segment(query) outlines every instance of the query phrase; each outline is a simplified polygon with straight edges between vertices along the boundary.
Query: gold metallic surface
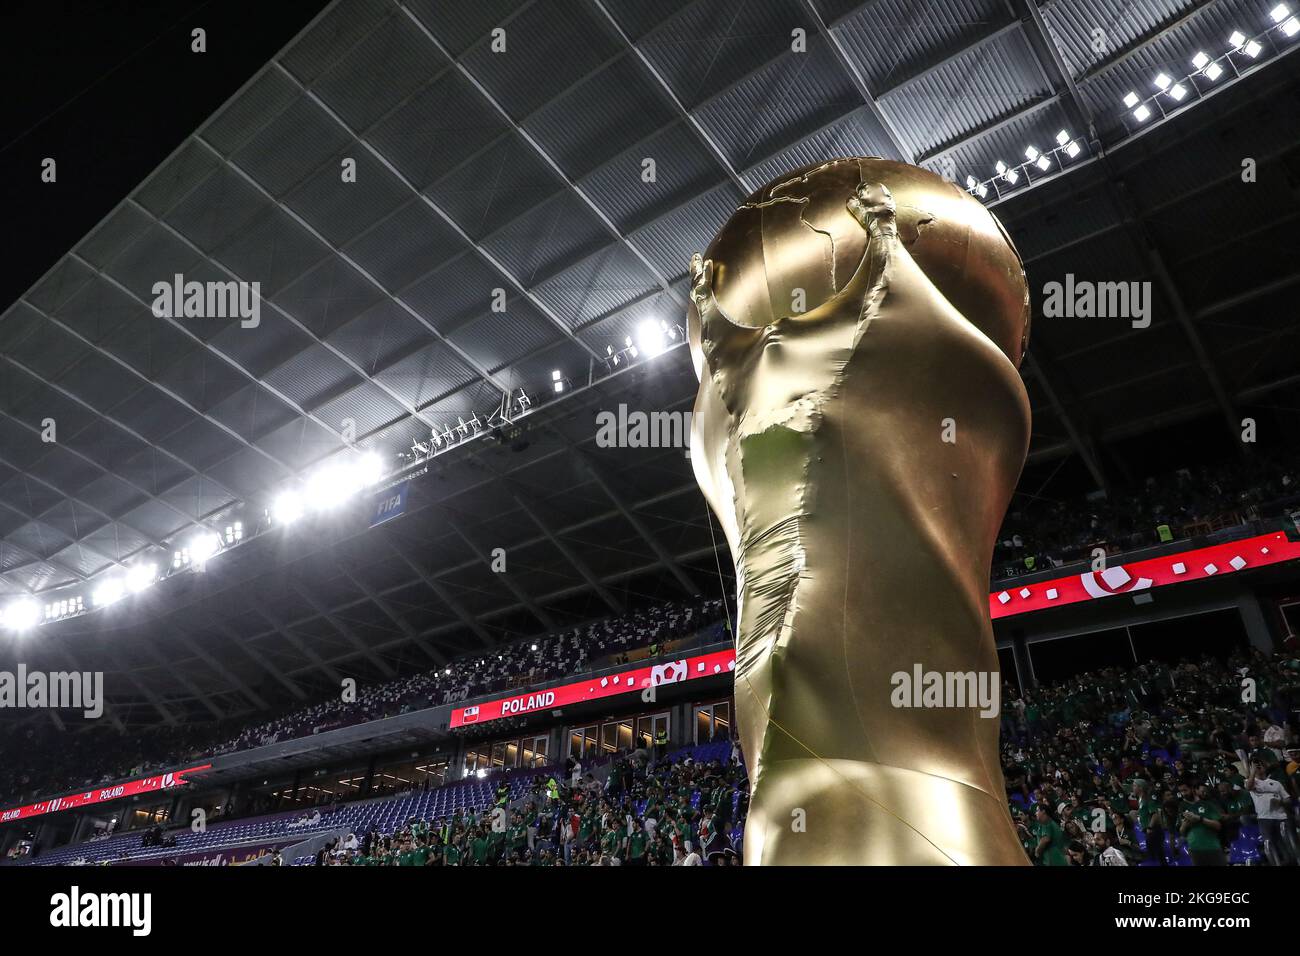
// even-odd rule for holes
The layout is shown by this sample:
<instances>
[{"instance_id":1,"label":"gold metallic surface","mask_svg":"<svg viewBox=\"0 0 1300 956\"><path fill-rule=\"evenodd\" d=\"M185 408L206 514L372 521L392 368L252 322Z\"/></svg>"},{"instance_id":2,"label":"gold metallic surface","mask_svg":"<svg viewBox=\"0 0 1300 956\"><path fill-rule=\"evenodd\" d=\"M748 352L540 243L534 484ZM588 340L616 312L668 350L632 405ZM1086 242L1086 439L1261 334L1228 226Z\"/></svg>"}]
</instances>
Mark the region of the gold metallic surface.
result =
<instances>
[{"instance_id":1,"label":"gold metallic surface","mask_svg":"<svg viewBox=\"0 0 1300 956\"><path fill-rule=\"evenodd\" d=\"M887 160L856 158L798 170L751 195L693 262L689 336L700 387L693 417L692 460L697 479L725 532L736 564L738 597L736 716L753 789L743 851L746 864L1024 864L1026 860L1008 814L998 756L998 721L971 707L899 708L892 700L896 672L998 672L987 602L992 547L1027 452L1030 412L1018 367L1028 334L1028 296L1020 258L993 215L961 189L924 170Z\"/></svg>"}]
</instances>

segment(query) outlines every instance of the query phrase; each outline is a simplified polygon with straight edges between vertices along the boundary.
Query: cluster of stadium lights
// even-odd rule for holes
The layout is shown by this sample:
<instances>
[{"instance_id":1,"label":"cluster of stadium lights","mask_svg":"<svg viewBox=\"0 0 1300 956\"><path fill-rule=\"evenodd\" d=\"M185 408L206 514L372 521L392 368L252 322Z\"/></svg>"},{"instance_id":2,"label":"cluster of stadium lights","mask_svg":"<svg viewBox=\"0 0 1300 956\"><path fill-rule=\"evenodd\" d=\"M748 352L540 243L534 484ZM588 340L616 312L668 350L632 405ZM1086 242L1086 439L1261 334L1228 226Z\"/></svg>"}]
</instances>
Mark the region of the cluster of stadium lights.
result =
<instances>
[{"instance_id":1,"label":"cluster of stadium lights","mask_svg":"<svg viewBox=\"0 0 1300 956\"><path fill-rule=\"evenodd\" d=\"M98 581L89 596L75 595L41 604L30 598L20 598L0 608L0 628L21 633L43 623L64 619L117 603L124 597L144 591L163 578L188 570L203 570L209 559L245 541L244 522L234 519L220 532L204 527L173 550L170 566L160 571L157 564L143 559ZM280 492L267 513L275 525L289 525L308 514L324 514L335 510L385 479L385 466L379 454L368 452L350 460L330 462L317 469L300 486ZM517 395L504 395L497 411L481 420L475 411L468 420L458 416L457 425L431 430L429 441L413 443L412 452L424 459L499 425L508 424L531 409L532 401L522 388ZM605 363L610 372L639 358L652 359L684 340L684 330L663 320L647 320L638 327L635 338L627 337L623 349L607 348ZM558 396L572 385L559 369L551 373L552 391Z\"/></svg>"},{"instance_id":2,"label":"cluster of stadium lights","mask_svg":"<svg viewBox=\"0 0 1300 956\"><path fill-rule=\"evenodd\" d=\"M32 598L19 598L0 609L0 628L22 633L39 624L63 619L115 604L129 595L140 593L171 574L188 569L200 570L219 551L241 542L244 538L243 521L236 520L225 526L223 534L205 528L193 534L185 543L174 550L170 568L160 569L158 564L144 558L99 579L88 597L79 593L40 604Z\"/></svg>"},{"instance_id":3,"label":"cluster of stadium lights","mask_svg":"<svg viewBox=\"0 0 1300 956\"><path fill-rule=\"evenodd\" d=\"M1154 93L1142 98L1134 91L1128 92L1123 99L1124 107L1138 124L1142 124L1156 114L1167 115L1163 99L1172 100L1175 109L1192 94L1201 95L1201 90L1197 83L1198 76L1203 83L1212 84L1229 70L1238 73L1235 57L1256 60L1265 49L1259 41L1274 29L1289 39L1300 33L1300 19L1293 15L1287 4L1281 2L1269 12L1274 25L1253 38L1249 38L1239 30L1234 30L1228 39L1229 49L1217 58L1212 58L1204 51L1198 51L1191 59L1192 71L1178 80L1161 71L1153 81Z\"/></svg>"},{"instance_id":4,"label":"cluster of stadium lights","mask_svg":"<svg viewBox=\"0 0 1300 956\"><path fill-rule=\"evenodd\" d=\"M306 483L303 489L282 492L273 503L270 514L273 522L288 525L309 512L332 511L362 491L377 484L385 477L382 461L372 452L348 463L332 463L317 471ZM503 394L497 409L482 418L474 411L468 419L458 415L456 424L431 429L427 440L413 440L409 454L402 455L408 464L429 459L484 432L512 424L533 408L533 401L522 387L514 393ZM623 350L607 347L606 363L610 370L640 358L653 359L684 338L684 331L664 320L646 320L638 326L635 339L627 336ZM571 386L571 381L557 368L551 372L551 391L558 396Z\"/></svg>"},{"instance_id":5,"label":"cluster of stadium lights","mask_svg":"<svg viewBox=\"0 0 1300 956\"><path fill-rule=\"evenodd\" d=\"M1229 50L1214 59L1202 49L1189 60L1193 70L1178 80L1161 71L1153 81L1155 92L1144 98L1132 90L1124 96L1123 103L1128 115L1140 125L1156 114L1169 115L1162 98L1167 97L1176 109L1194 93L1198 97L1202 94L1198 82L1211 85L1230 70L1239 76L1236 58L1257 59L1265 49L1259 41L1275 30L1290 39L1300 33L1300 21L1285 3L1280 3L1269 12L1274 25L1252 38L1235 29L1228 38ZM984 200L992 190L995 196L1001 196L1003 189L1014 187L1022 180L1032 184L1035 169L1042 173L1076 158L1082 150L1081 144L1064 129L1056 135L1056 147L1044 152L1031 145L1025 151L1025 161L1013 166L1000 159L995 165L996 175L982 181L973 176L966 177L966 190Z\"/></svg>"},{"instance_id":6,"label":"cluster of stadium lights","mask_svg":"<svg viewBox=\"0 0 1300 956\"><path fill-rule=\"evenodd\" d=\"M631 337L625 338L624 348L615 351L611 345L606 348L606 363L612 370L621 364L625 365L643 355L647 358L654 358L666 351L674 343L682 340L683 336L680 327L668 323L664 320L646 320L638 327L635 340Z\"/></svg>"},{"instance_id":7,"label":"cluster of stadium lights","mask_svg":"<svg viewBox=\"0 0 1300 956\"><path fill-rule=\"evenodd\" d=\"M273 522L284 525L291 524L308 513L325 513L335 510L366 489L376 485L385 475L385 466L379 455L373 452L367 452L349 461L331 461L315 470L300 487L283 491L274 499L270 513Z\"/></svg>"},{"instance_id":8,"label":"cluster of stadium lights","mask_svg":"<svg viewBox=\"0 0 1300 956\"><path fill-rule=\"evenodd\" d=\"M438 454L477 436L510 425L533 409L534 401L521 387L516 394L503 395L500 403L494 411L481 417L474 411L469 419L458 416L456 424L432 429L428 438L413 441L409 452L401 454L407 466L433 458ZM686 338L683 329L664 320L647 319L638 326L634 337L627 336L620 350L607 345L604 363L607 371L612 373L621 367L628 367L639 358L653 359ZM573 388L572 380L559 368L550 373L550 391L556 396Z\"/></svg>"},{"instance_id":9,"label":"cluster of stadium lights","mask_svg":"<svg viewBox=\"0 0 1300 956\"><path fill-rule=\"evenodd\" d=\"M1082 150L1080 142L1063 129L1056 134L1054 147L1044 152L1033 145L1026 148L1024 162L1011 166L1001 159L995 163L996 176L980 182L973 175L966 178L967 191L983 199L987 197L991 186L996 193L1000 192L998 182L1014 187L1022 178L1032 182L1031 169L1035 168L1045 173L1051 170L1054 165L1064 165L1065 160L1074 160Z\"/></svg>"}]
</instances>

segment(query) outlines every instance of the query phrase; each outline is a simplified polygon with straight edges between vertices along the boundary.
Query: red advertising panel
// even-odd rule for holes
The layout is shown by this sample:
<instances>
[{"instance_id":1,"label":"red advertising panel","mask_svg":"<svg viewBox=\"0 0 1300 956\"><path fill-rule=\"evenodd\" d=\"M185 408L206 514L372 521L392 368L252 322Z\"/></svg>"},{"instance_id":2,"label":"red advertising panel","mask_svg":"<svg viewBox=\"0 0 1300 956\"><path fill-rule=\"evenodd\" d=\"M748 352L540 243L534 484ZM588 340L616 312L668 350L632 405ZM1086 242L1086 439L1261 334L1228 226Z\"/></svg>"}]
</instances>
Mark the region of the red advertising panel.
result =
<instances>
[{"instance_id":1,"label":"red advertising panel","mask_svg":"<svg viewBox=\"0 0 1300 956\"><path fill-rule=\"evenodd\" d=\"M1157 587L1221 576L1243 570L1266 566L1300 558L1300 544L1289 541L1284 533L1277 532L1105 568L1098 572L1091 571L1027 585L1013 585L989 595L990 608L993 619L1117 595L1129 595Z\"/></svg>"},{"instance_id":2,"label":"red advertising panel","mask_svg":"<svg viewBox=\"0 0 1300 956\"><path fill-rule=\"evenodd\" d=\"M731 672L735 665L735 650L728 649L699 656L667 661L532 692L453 709L450 720L450 727L457 727L540 711L641 690L647 687L680 682Z\"/></svg>"},{"instance_id":3,"label":"red advertising panel","mask_svg":"<svg viewBox=\"0 0 1300 956\"><path fill-rule=\"evenodd\" d=\"M58 797L21 807L0 811L0 823L116 800L125 797L167 789L188 784L183 775L211 768L211 763L188 768L64 796Z\"/></svg>"}]
</instances>

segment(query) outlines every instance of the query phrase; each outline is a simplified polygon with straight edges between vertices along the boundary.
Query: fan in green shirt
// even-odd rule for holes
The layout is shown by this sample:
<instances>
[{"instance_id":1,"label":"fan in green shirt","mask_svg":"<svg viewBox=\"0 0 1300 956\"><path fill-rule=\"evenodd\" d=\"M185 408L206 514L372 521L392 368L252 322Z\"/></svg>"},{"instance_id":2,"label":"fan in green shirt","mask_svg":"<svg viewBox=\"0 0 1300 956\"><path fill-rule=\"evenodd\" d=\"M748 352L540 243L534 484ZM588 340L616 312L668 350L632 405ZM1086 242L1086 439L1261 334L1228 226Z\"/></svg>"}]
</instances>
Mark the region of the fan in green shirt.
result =
<instances>
[{"instance_id":1,"label":"fan in green shirt","mask_svg":"<svg viewBox=\"0 0 1300 956\"><path fill-rule=\"evenodd\" d=\"M622 845L622 838L618 829L609 829L601 838L602 851L611 856L618 856Z\"/></svg>"},{"instance_id":2,"label":"fan in green shirt","mask_svg":"<svg viewBox=\"0 0 1300 956\"><path fill-rule=\"evenodd\" d=\"M1040 805L1037 811L1037 823L1033 829L1037 842L1035 854L1041 865L1048 866L1069 866L1065 850L1067 843L1064 831L1051 816L1044 806Z\"/></svg>"},{"instance_id":3,"label":"fan in green shirt","mask_svg":"<svg viewBox=\"0 0 1300 956\"><path fill-rule=\"evenodd\" d=\"M673 844L661 836L655 841L654 849L655 857L655 862L662 866L673 866Z\"/></svg>"},{"instance_id":4,"label":"fan in green shirt","mask_svg":"<svg viewBox=\"0 0 1300 956\"><path fill-rule=\"evenodd\" d=\"M1222 817L1219 807L1212 801L1201 795L1199 799L1188 806L1186 812L1192 814L1194 818L1185 817L1182 827L1189 852L1216 852L1221 850L1218 824Z\"/></svg>"},{"instance_id":5,"label":"fan in green shirt","mask_svg":"<svg viewBox=\"0 0 1300 956\"><path fill-rule=\"evenodd\" d=\"M461 849L454 844L448 844L444 851L444 865L449 866L459 866L461 862Z\"/></svg>"},{"instance_id":6,"label":"fan in green shirt","mask_svg":"<svg viewBox=\"0 0 1300 956\"><path fill-rule=\"evenodd\" d=\"M507 829L506 836L506 843L509 853L522 850L527 841L527 829L523 826L518 817L516 817L511 826Z\"/></svg>"},{"instance_id":7,"label":"fan in green shirt","mask_svg":"<svg viewBox=\"0 0 1300 956\"><path fill-rule=\"evenodd\" d=\"M631 862L638 863L643 859L646 849L647 837L643 829L638 824L628 838L628 855Z\"/></svg>"}]
</instances>

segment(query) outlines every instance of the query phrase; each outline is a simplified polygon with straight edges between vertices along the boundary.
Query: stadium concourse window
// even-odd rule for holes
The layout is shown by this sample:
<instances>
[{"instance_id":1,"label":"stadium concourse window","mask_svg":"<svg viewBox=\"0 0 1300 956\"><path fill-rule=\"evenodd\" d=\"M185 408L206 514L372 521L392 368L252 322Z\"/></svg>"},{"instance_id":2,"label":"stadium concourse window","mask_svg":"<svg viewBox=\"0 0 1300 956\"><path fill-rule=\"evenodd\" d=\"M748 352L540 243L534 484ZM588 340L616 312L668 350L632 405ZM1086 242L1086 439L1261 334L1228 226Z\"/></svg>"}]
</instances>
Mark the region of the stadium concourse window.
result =
<instances>
[{"instance_id":1,"label":"stadium concourse window","mask_svg":"<svg viewBox=\"0 0 1300 956\"><path fill-rule=\"evenodd\" d=\"M601 755L611 754L632 749L633 729L631 720L621 720L602 724L601 732Z\"/></svg>"},{"instance_id":2,"label":"stadium concourse window","mask_svg":"<svg viewBox=\"0 0 1300 956\"><path fill-rule=\"evenodd\" d=\"M731 710L730 700L695 706L694 743L698 745L708 743L718 739L728 739L730 734Z\"/></svg>"},{"instance_id":3,"label":"stadium concourse window","mask_svg":"<svg viewBox=\"0 0 1300 956\"><path fill-rule=\"evenodd\" d=\"M170 819L170 805L161 805L153 808L136 808L131 811L130 827L134 828L165 823Z\"/></svg>"},{"instance_id":4,"label":"stadium concourse window","mask_svg":"<svg viewBox=\"0 0 1300 956\"><path fill-rule=\"evenodd\" d=\"M597 756L599 749L599 724L592 724L587 726L571 728L570 733L570 746L569 753L574 759L583 760Z\"/></svg>"},{"instance_id":5,"label":"stadium concourse window","mask_svg":"<svg viewBox=\"0 0 1300 956\"><path fill-rule=\"evenodd\" d=\"M1222 610L1132 625L1129 628L1138 662L1154 660L1172 664L1185 659L1192 660L1208 656L1223 661L1231 654L1248 650L1249 641L1240 612L1235 608L1226 608Z\"/></svg>"},{"instance_id":6,"label":"stadium concourse window","mask_svg":"<svg viewBox=\"0 0 1300 956\"><path fill-rule=\"evenodd\" d=\"M1021 688L1021 681L1016 665L1013 647L1000 647L996 650L1003 684L1008 684L1018 692Z\"/></svg>"},{"instance_id":7,"label":"stadium concourse window","mask_svg":"<svg viewBox=\"0 0 1300 956\"><path fill-rule=\"evenodd\" d=\"M1050 683L1070 678L1077 674L1105 667L1128 667L1150 661L1173 663L1209 656L1222 659L1249 646L1240 612L1230 608L1041 641L1029 641L1028 648L1035 678L1041 683Z\"/></svg>"},{"instance_id":8,"label":"stadium concourse window","mask_svg":"<svg viewBox=\"0 0 1300 956\"><path fill-rule=\"evenodd\" d=\"M548 765L549 739L546 734L506 740L480 745L466 752L463 764L464 776L484 776L488 773L506 769L523 768L538 768Z\"/></svg>"},{"instance_id":9,"label":"stadium concourse window","mask_svg":"<svg viewBox=\"0 0 1300 956\"><path fill-rule=\"evenodd\" d=\"M657 735L661 733L665 735L669 734L669 714L664 712L637 717L637 746L643 748L649 748L653 746Z\"/></svg>"},{"instance_id":10,"label":"stadium concourse window","mask_svg":"<svg viewBox=\"0 0 1300 956\"><path fill-rule=\"evenodd\" d=\"M1285 635L1291 637L1300 634L1300 602L1292 601L1283 601L1277 605Z\"/></svg>"}]
</instances>

